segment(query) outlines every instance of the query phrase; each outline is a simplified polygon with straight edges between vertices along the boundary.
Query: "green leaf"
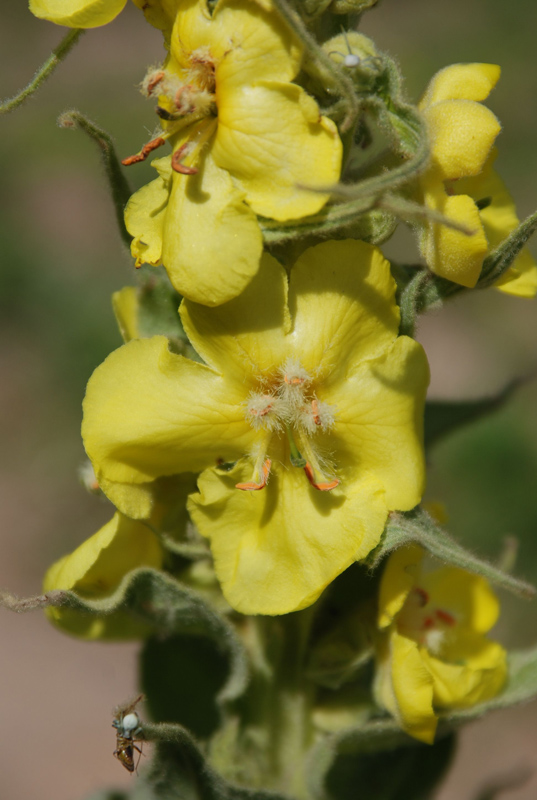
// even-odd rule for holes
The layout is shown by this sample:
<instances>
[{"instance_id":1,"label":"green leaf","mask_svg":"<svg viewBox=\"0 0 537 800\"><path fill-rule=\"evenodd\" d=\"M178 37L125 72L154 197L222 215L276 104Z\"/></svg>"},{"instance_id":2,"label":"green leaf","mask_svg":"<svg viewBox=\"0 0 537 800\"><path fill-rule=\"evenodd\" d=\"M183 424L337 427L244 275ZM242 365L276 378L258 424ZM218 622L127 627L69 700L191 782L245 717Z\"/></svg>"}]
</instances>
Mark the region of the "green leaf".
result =
<instances>
[{"instance_id":1,"label":"green leaf","mask_svg":"<svg viewBox=\"0 0 537 800\"><path fill-rule=\"evenodd\" d=\"M410 512L391 515L380 543L367 560L372 567L376 567L385 556L395 549L411 542L416 542L441 561L483 576L492 583L522 597L530 598L534 596L536 590L531 584L516 578L468 551L449 536L443 529L439 527L425 511L419 507Z\"/></svg>"},{"instance_id":2,"label":"green leaf","mask_svg":"<svg viewBox=\"0 0 537 800\"><path fill-rule=\"evenodd\" d=\"M122 612L147 625L149 631L163 640L175 636L199 637L211 641L228 662L228 675L217 696L217 703L223 703L234 700L242 694L248 682L248 665L243 645L230 624L193 591L186 588L170 576L160 571L148 568L139 568L126 575L114 593L98 599L84 598L70 591L55 590L33 598L18 599L6 593L0 594L0 604L15 611L26 611L51 606L71 608L80 613L101 615Z\"/></svg>"},{"instance_id":3,"label":"green leaf","mask_svg":"<svg viewBox=\"0 0 537 800\"><path fill-rule=\"evenodd\" d=\"M337 756L326 776L324 793L316 796L336 800L354 800L357 796L356 787L366 787L370 797L376 800L428 800L432 791L436 786L450 765L455 750L455 736L441 738L434 746L419 745L414 747L405 747L392 751L388 755L384 752L359 756L343 753Z\"/></svg>"},{"instance_id":4,"label":"green leaf","mask_svg":"<svg viewBox=\"0 0 537 800\"><path fill-rule=\"evenodd\" d=\"M529 216L496 248L488 255L484 262L481 275L477 284L477 288L487 288L495 283L506 271L510 267L530 238L537 229L537 211Z\"/></svg>"},{"instance_id":5,"label":"green leaf","mask_svg":"<svg viewBox=\"0 0 537 800\"><path fill-rule=\"evenodd\" d=\"M469 401L427 401L425 408L425 446L427 450L446 435L455 431L461 427L482 418L504 406L520 385L521 381L513 381L493 396Z\"/></svg>"},{"instance_id":6,"label":"green leaf","mask_svg":"<svg viewBox=\"0 0 537 800\"><path fill-rule=\"evenodd\" d=\"M97 126L93 122L76 110L64 112L58 119L59 126L66 128L77 128L81 130L93 140L100 150L103 167L108 181L108 185L114 206L119 233L125 245L129 248L132 238L126 228L124 220L124 208L132 193L132 190L123 172L116 153L112 137L106 132Z\"/></svg>"},{"instance_id":7,"label":"green leaf","mask_svg":"<svg viewBox=\"0 0 537 800\"><path fill-rule=\"evenodd\" d=\"M148 796L156 800L290 800L279 794L261 790L252 790L236 786L223 779L210 765L193 737L182 726L169 724L144 725L143 732L144 738L157 742L155 757L150 772L144 782L153 792Z\"/></svg>"},{"instance_id":8,"label":"green leaf","mask_svg":"<svg viewBox=\"0 0 537 800\"><path fill-rule=\"evenodd\" d=\"M219 728L222 722L220 709L217 700L219 693L225 685L229 670L228 658L213 641L202 638L182 635L163 640L151 639L146 642L141 655L141 688L145 695L151 718L158 722L174 722L185 726L198 738L207 739Z\"/></svg>"}]
</instances>

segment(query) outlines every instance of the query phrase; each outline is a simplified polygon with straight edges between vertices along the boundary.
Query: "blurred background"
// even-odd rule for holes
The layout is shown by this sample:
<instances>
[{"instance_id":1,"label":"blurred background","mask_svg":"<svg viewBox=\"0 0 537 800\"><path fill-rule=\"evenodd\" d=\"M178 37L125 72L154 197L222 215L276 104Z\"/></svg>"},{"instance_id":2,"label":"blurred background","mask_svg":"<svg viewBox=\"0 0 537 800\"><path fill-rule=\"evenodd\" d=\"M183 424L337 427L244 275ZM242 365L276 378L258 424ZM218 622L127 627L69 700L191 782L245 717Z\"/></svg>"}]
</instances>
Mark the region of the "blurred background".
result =
<instances>
[{"instance_id":1,"label":"blurred background","mask_svg":"<svg viewBox=\"0 0 537 800\"><path fill-rule=\"evenodd\" d=\"M97 530L112 515L110 505L87 495L77 481L77 470L84 457L79 431L84 386L93 369L121 342L111 312L110 293L133 281L132 261L121 245L95 146L79 132L56 127L58 114L75 107L114 135L120 158L137 152L156 126L152 106L136 91L148 65L161 61L161 35L146 24L140 11L130 4L111 25L87 33L48 83L20 109L0 119L0 310L0 486L1 506L0 585L22 596L39 593L45 568ZM133 780L113 757L112 706L134 694L136 683L136 645L87 644L65 637L50 626L40 612L19 616L4 611L0 613L0 800L79 800L103 786L126 786ZM364 18L361 29L400 62L411 98L417 99L435 71L458 60L501 63L503 75L488 104L503 122L498 167L516 199L521 218L537 208L537 103L537 56L535 50L537 3L525 0L510 5L502 0L386 0ZM537 583L537 381L525 383L508 407L439 445L430 459L428 498L446 503L452 533L484 555L498 558L505 535L520 540L518 572ZM537 375L537 301L518 300L490 290L457 300L422 321L418 335L428 351L432 372L431 397L449 398L479 397L496 391L514 377ZM454 766L436 800L473 800L490 779L505 778L514 785L500 796L506 800L529 800L537 797L537 774L515 788L525 772L537 771L537 704L496 714L469 726L462 735ZM0 97L10 97L26 84L66 31L35 19L20 0L3 0L0 12ZM537 641L537 605L504 596L504 611L496 634L509 646L524 647ZM417 258L410 235L401 234L386 250L399 260ZM148 164L133 167L128 175L136 189L155 175Z\"/></svg>"}]
</instances>

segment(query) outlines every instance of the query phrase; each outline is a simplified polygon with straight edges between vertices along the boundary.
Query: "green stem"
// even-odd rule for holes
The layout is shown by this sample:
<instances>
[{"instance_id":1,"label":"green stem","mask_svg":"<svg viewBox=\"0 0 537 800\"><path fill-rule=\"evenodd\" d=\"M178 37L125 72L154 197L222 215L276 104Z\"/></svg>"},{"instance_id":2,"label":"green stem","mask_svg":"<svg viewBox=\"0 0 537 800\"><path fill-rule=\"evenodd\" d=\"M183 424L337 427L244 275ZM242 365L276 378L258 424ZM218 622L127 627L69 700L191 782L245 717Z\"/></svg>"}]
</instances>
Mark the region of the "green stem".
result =
<instances>
[{"instance_id":1,"label":"green stem","mask_svg":"<svg viewBox=\"0 0 537 800\"><path fill-rule=\"evenodd\" d=\"M79 128L91 138L100 149L102 160L115 209L117 222L121 237L125 244L130 247L132 239L126 228L124 220L124 208L132 193L132 190L122 171L111 136L98 127L94 123L75 110L63 113L58 120L59 127L72 128Z\"/></svg>"},{"instance_id":2,"label":"green stem","mask_svg":"<svg viewBox=\"0 0 537 800\"><path fill-rule=\"evenodd\" d=\"M357 117L359 110L359 101L352 81L319 45L313 36L309 32L299 16L290 6L287 0L274 0L274 4L296 36L300 39L312 60L317 63L318 67L325 70L332 78L339 93L346 103L346 113L340 127L342 134L351 129Z\"/></svg>"},{"instance_id":3,"label":"green stem","mask_svg":"<svg viewBox=\"0 0 537 800\"><path fill-rule=\"evenodd\" d=\"M49 77L78 41L84 30L80 29L74 29L69 31L57 48L55 48L49 57L45 62L37 71L31 82L15 96L4 101L0 105L0 113L7 113L21 105L27 99L34 94L44 81Z\"/></svg>"}]
</instances>

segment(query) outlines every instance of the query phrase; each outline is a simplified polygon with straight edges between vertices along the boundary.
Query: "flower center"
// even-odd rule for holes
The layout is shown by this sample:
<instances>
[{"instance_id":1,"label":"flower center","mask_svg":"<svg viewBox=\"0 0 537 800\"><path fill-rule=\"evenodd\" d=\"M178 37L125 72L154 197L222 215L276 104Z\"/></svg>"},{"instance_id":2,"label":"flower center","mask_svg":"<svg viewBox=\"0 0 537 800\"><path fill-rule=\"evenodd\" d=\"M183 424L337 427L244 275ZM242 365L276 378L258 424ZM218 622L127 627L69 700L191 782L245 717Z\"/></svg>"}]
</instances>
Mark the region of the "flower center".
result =
<instances>
[{"instance_id":1,"label":"flower center","mask_svg":"<svg viewBox=\"0 0 537 800\"><path fill-rule=\"evenodd\" d=\"M215 130L217 111L215 94L216 84L216 63L208 47L201 47L185 55L188 67L175 71L154 67L150 68L141 85L142 93L149 97L158 97L157 114L163 122L165 130L161 132L143 147L140 153L123 160L125 166L145 160L152 151L164 144L166 140L178 133L184 128L193 127L193 135L173 152L172 167L178 173L187 175L196 174L198 170L194 165L197 161L202 148L210 138Z\"/></svg>"},{"instance_id":2,"label":"flower center","mask_svg":"<svg viewBox=\"0 0 537 800\"><path fill-rule=\"evenodd\" d=\"M456 625L457 621L454 615L444 609L435 606L430 601L429 594L420 587L414 587L409 594L397 618L397 627L400 633L415 640L434 654L439 653L449 631Z\"/></svg>"},{"instance_id":3,"label":"flower center","mask_svg":"<svg viewBox=\"0 0 537 800\"><path fill-rule=\"evenodd\" d=\"M307 478L314 487L322 491L329 491L338 485L339 481L326 475L311 439L319 430L328 431L334 424L334 412L331 406L319 400L313 386L313 379L296 359L288 359L271 378L261 381L259 390L251 393L245 405L245 416L254 429L264 433L260 440L263 446L255 458L254 477L248 483L236 485L239 489L255 490L264 488L269 476L271 463L266 454L272 435L284 434L287 438L290 460L293 467L304 469Z\"/></svg>"}]
</instances>

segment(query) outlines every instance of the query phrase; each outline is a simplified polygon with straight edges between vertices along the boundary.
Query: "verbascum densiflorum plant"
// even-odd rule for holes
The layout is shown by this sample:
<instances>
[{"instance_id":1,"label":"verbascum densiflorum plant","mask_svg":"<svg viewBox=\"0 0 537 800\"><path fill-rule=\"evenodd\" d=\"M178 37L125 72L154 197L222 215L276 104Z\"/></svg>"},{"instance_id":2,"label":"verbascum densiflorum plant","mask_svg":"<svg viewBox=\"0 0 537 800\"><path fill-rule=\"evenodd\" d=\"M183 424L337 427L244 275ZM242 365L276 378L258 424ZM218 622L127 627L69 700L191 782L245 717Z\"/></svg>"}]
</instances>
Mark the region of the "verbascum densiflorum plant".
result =
<instances>
[{"instance_id":1,"label":"verbascum densiflorum plant","mask_svg":"<svg viewBox=\"0 0 537 800\"><path fill-rule=\"evenodd\" d=\"M377 665L375 681L375 695L378 702L392 714L403 729L412 736L427 743L433 743L438 721L438 712L474 706L495 696L504 686L507 674L506 652L501 645L485 636L495 624L499 614L499 602L484 577L450 566L429 570L423 568L424 550L415 545L403 547L390 556L383 573L380 588L378 616L378 633L376 637Z\"/></svg>"},{"instance_id":2,"label":"verbascum densiflorum plant","mask_svg":"<svg viewBox=\"0 0 537 800\"><path fill-rule=\"evenodd\" d=\"M139 499L139 489L160 476L200 471L199 494L190 495L188 508L201 534L210 539L216 570L229 604L243 613L283 614L310 605L334 577L377 546L390 510L409 510L419 502L424 486L422 435L423 408L429 370L422 347L409 337L398 337L399 315L389 265L377 248L351 240L321 244L305 252L294 266L289 277L275 259L265 254L259 274L238 298L215 310L184 300L180 317L190 341L205 363L201 364L170 352L166 337L132 341L111 355L90 379L84 404L83 438L101 487L121 510L138 517L148 514L144 499Z\"/></svg>"},{"instance_id":3,"label":"verbascum densiflorum plant","mask_svg":"<svg viewBox=\"0 0 537 800\"><path fill-rule=\"evenodd\" d=\"M429 268L441 277L470 288L475 286L480 276L484 260L490 250L502 242L519 224L513 201L502 181L491 167L497 153L493 145L501 126L494 114L482 104L499 79L500 69L496 64L455 64L442 70L433 77L419 105L426 122L430 138L431 163L419 180L422 201L430 208L467 227L470 233L464 233L431 220L420 226L420 248ZM525 297L533 297L537 291L537 266L528 250L524 249L496 284L502 291Z\"/></svg>"}]
</instances>

